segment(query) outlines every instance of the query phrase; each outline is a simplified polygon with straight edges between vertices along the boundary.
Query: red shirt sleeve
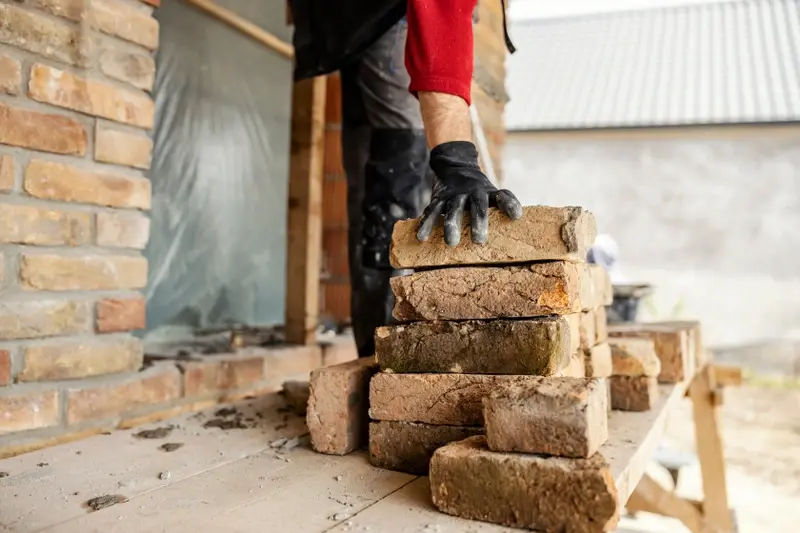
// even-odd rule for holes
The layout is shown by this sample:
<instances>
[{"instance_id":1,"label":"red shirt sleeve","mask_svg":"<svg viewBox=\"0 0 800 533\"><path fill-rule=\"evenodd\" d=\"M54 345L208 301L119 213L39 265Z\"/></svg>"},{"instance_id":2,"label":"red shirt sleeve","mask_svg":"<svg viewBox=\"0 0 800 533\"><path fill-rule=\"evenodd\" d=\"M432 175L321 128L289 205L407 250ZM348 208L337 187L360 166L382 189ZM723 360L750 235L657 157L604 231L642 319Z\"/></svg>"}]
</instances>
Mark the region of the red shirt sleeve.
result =
<instances>
[{"instance_id":1,"label":"red shirt sleeve","mask_svg":"<svg viewBox=\"0 0 800 533\"><path fill-rule=\"evenodd\" d=\"M472 16L477 0L408 0L407 16L408 26L408 33L405 56L406 67L411 79L409 90L415 94L419 92L438 92L456 95L471 103L471 86L474 58Z\"/></svg>"}]
</instances>

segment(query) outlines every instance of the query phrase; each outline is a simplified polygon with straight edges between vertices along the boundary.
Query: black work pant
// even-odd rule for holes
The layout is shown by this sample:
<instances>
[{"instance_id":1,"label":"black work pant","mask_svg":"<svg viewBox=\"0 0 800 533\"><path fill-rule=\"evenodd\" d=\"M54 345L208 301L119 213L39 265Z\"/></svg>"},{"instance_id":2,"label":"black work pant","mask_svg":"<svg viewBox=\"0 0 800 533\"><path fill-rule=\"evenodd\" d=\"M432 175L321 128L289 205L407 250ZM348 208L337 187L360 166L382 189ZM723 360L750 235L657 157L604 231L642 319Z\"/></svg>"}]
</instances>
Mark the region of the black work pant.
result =
<instances>
[{"instance_id":1,"label":"black work pant","mask_svg":"<svg viewBox=\"0 0 800 533\"><path fill-rule=\"evenodd\" d=\"M407 28L403 19L354 61L341 70L342 104L343 113L342 134L343 160L348 182L349 256L351 287L351 314L359 358L374 355L374 328L390 323L393 301L388 278L399 273L388 269L368 268L362 265L363 243L365 236L385 233L395 220L419 216L429 200L432 178L428 165L428 153L418 100L408 92L409 76L403 63ZM388 254L388 239L384 243Z\"/></svg>"}]
</instances>

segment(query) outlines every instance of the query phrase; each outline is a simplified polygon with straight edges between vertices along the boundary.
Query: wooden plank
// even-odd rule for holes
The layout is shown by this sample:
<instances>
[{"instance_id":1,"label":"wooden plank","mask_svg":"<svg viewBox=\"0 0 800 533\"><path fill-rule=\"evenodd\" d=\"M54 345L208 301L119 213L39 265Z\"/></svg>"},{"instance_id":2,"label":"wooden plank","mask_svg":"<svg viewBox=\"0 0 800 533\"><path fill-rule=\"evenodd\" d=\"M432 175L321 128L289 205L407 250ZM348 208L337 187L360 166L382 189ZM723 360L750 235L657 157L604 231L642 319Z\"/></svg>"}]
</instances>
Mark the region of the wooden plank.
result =
<instances>
[{"instance_id":1,"label":"wooden plank","mask_svg":"<svg viewBox=\"0 0 800 533\"><path fill-rule=\"evenodd\" d=\"M288 208L285 325L286 342L297 344L314 344L319 311L319 291L322 247L322 202L326 81L323 76L295 83L293 90Z\"/></svg>"},{"instance_id":2,"label":"wooden plank","mask_svg":"<svg viewBox=\"0 0 800 533\"><path fill-rule=\"evenodd\" d=\"M723 531L729 532L734 530L728 503L724 453L719 422L719 407L715 405L714 396L715 391L714 374L709 365L697 374L690 387L690 395L692 402L698 459L700 464L704 495L703 508L706 519Z\"/></svg>"},{"instance_id":3,"label":"wooden plank","mask_svg":"<svg viewBox=\"0 0 800 533\"><path fill-rule=\"evenodd\" d=\"M667 490L646 473L640 481L636 489L629 500L629 509L635 508L678 519L693 533L723 533L720 529L708 523L704 518L701 512L689 501L682 499L673 492Z\"/></svg>"},{"instance_id":4,"label":"wooden plank","mask_svg":"<svg viewBox=\"0 0 800 533\"><path fill-rule=\"evenodd\" d=\"M741 386L742 382L742 369L738 367L718 364L714 363L712 367L716 384L721 387Z\"/></svg>"}]
</instances>

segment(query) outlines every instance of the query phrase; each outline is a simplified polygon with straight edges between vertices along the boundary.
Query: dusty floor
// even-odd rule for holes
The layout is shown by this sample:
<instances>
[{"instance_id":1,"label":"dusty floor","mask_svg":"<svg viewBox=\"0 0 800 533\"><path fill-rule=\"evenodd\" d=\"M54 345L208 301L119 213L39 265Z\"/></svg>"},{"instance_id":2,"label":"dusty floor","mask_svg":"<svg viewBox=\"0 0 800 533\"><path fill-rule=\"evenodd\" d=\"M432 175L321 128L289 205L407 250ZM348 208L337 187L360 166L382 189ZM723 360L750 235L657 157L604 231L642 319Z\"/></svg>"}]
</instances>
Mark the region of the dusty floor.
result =
<instances>
[{"instance_id":1,"label":"dusty floor","mask_svg":"<svg viewBox=\"0 0 800 533\"><path fill-rule=\"evenodd\" d=\"M726 389L722 419L728 474L729 499L736 512L740 533L786 533L799 530L800 518L800 387L786 388L744 386L740 389ZM694 451L694 440L690 402L683 402L670 420L667 432L672 446L683 451ZM620 532L681 533L687 531L679 522L641 513L636 519L624 519ZM685 469L681 476L678 492L687 496L698 497L702 494L699 468L695 465Z\"/></svg>"}]
</instances>

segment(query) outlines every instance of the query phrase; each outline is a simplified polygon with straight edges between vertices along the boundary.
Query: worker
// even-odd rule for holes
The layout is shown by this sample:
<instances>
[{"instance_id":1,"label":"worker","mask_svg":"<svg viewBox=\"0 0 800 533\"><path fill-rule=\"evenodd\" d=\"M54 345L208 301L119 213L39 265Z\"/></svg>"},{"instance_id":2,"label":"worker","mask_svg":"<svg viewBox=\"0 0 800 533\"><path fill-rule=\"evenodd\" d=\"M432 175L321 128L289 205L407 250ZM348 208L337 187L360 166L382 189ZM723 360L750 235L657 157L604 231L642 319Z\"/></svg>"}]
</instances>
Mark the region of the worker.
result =
<instances>
[{"instance_id":1,"label":"worker","mask_svg":"<svg viewBox=\"0 0 800 533\"><path fill-rule=\"evenodd\" d=\"M295 80L339 71L341 82L343 162L348 182L349 256L351 287L351 312L355 338L360 358L374 355L373 329L390 322L393 301L388 278L398 274L389 264L389 246L395 221L422 216L417 233L418 240L427 241L435 225L443 221L445 242L454 247L460 240L463 213L470 215L472 241L483 245L488 239L487 209L495 205L513 220L522 216L521 204L511 192L497 189L479 168L477 150L472 141L469 107L473 65L473 13L477 0L291 0L296 60ZM513 47L505 31L507 46Z\"/></svg>"}]
</instances>

